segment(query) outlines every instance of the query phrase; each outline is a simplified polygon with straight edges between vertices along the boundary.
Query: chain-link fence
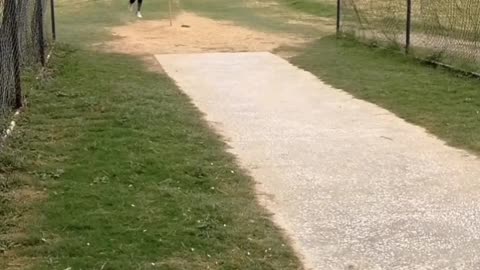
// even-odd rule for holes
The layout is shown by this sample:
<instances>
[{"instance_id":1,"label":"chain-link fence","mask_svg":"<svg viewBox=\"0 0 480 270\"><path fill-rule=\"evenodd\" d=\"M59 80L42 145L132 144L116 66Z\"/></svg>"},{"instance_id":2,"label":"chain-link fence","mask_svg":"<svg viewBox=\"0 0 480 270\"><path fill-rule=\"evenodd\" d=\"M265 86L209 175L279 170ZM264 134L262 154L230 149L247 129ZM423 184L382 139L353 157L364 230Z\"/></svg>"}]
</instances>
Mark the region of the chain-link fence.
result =
<instances>
[{"instance_id":1,"label":"chain-link fence","mask_svg":"<svg viewBox=\"0 0 480 270\"><path fill-rule=\"evenodd\" d=\"M54 34L54 18L53 14L54 10L53 0L0 0L0 118L4 119L13 110L22 106L23 100L22 85L21 83L22 73L33 70L45 65L47 55L53 42Z\"/></svg>"},{"instance_id":2,"label":"chain-link fence","mask_svg":"<svg viewBox=\"0 0 480 270\"><path fill-rule=\"evenodd\" d=\"M476 73L480 73L480 0L338 0L338 29L339 33L352 36L363 41L374 43L378 45L402 48L418 57Z\"/></svg>"}]
</instances>

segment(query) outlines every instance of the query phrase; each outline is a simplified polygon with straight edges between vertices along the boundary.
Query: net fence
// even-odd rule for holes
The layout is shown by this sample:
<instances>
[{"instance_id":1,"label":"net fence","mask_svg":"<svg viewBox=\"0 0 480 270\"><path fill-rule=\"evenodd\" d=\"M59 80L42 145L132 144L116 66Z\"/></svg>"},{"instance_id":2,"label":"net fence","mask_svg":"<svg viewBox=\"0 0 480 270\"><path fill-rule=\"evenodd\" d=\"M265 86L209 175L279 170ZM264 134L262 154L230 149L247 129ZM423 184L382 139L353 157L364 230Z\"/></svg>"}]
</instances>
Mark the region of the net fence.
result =
<instances>
[{"instance_id":1,"label":"net fence","mask_svg":"<svg viewBox=\"0 0 480 270\"><path fill-rule=\"evenodd\" d=\"M52 18L51 14L53 1L49 0L0 0L0 117L3 121L12 110L21 107L23 101L22 84L22 74L32 70L35 70L45 64L46 58L53 40L52 29Z\"/></svg>"},{"instance_id":2,"label":"net fence","mask_svg":"<svg viewBox=\"0 0 480 270\"><path fill-rule=\"evenodd\" d=\"M480 0L367 0L340 0L340 32L354 37L363 41L383 46L392 46L400 48L408 47L409 52L418 57L438 62L476 73L480 73ZM411 26L409 32L407 25ZM410 13L409 8L408 2L410 2Z\"/></svg>"}]
</instances>

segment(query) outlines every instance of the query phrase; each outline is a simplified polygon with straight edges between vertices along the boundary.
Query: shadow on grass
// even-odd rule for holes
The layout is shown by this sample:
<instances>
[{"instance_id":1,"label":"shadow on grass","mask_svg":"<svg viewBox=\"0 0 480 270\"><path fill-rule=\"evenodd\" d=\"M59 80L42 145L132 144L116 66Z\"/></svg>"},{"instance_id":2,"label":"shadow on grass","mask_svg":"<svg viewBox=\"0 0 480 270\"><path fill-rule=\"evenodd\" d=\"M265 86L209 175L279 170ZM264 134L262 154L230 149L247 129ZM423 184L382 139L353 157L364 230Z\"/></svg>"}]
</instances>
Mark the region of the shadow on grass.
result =
<instances>
[{"instance_id":1,"label":"shadow on grass","mask_svg":"<svg viewBox=\"0 0 480 270\"><path fill-rule=\"evenodd\" d=\"M13 245L24 258L36 258L35 269L301 269L300 264L278 229L272 224L267 213L257 205L251 179L235 163L235 159L225 152L225 145L219 137L210 130L198 111L166 75L148 71L142 61L129 56L72 49L64 46L57 46L52 65L54 78L41 84L29 94L30 108L22 117L14 138L15 150L22 153L23 169L36 182L40 183L48 197L44 202L28 205L36 215L33 222L28 224L26 239ZM0 203L0 211L9 210ZM7 161L1 161L4 168Z\"/></svg>"}]
</instances>

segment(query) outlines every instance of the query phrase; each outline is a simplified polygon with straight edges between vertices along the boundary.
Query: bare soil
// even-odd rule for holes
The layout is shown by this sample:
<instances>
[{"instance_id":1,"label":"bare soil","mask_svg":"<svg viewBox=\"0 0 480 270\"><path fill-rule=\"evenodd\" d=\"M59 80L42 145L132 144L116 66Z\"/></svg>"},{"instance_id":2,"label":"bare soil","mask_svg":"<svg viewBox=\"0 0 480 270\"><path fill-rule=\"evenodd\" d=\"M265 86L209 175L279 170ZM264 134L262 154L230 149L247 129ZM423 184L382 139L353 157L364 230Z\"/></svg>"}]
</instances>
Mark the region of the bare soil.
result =
<instances>
[{"instance_id":1,"label":"bare soil","mask_svg":"<svg viewBox=\"0 0 480 270\"><path fill-rule=\"evenodd\" d=\"M175 18L172 27L168 20L140 20L131 24L115 27L111 29L116 39L96 46L106 50L134 55L144 55L178 53L221 52L266 51L271 51L283 45L292 46L303 44L305 42L302 38L284 34L278 34L261 32L235 25L233 23L225 21L217 21L199 16L191 13L183 13Z\"/></svg>"}]
</instances>

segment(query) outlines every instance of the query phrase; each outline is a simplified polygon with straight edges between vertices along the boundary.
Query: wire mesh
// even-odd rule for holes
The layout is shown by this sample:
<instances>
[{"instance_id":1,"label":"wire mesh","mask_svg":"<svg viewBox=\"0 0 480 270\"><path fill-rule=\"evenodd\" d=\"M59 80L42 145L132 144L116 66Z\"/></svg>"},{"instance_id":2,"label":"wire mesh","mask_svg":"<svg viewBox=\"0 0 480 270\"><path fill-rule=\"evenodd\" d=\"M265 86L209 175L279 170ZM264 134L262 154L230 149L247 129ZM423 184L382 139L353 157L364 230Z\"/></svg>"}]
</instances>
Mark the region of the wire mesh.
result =
<instances>
[{"instance_id":1,"label":"wire mesh","mask_svg":"<svg viewBox=\"0 0 480 270\"><path fill-rule=\"evenodd\" d=\"M18 47L14 47L15 32L13 31L17 26L13 16L9 15L15 11L14 2L0 0L1 13L0 17L1 21L0 36L0 108L2 112L15 106L16 98L15 100L16 77L19 73L19 67L15 60L16 55L18 55Z\"/></svg>"},{"instance_id":2,"label":"wire mesh","mask_svg":"<svg viewBox=\"0 0 480 270\"><path fill-rule=\"evenodd\" d=\"M409 51L420 58L425 58L470 71L480 73L480 0L411 0L412 5L411 20L411 31L409 35L411 42ZM341 0L340 31L361 40L384 46L390 46L405 47L407 38L407 0Z\"/></svg>"},{"instance_id":3,"label":"wire mesh","mask_svg":"<svg viewBox=\"0 0 480 270\"><path fill-rule=\"evenodd\" d=\"M48 27L51 23L48 17L48 12L50 0L0 0L0 118L5 118L9 112L22 105L21 79L22 72L36 69L43 64L52 40L52 36Z\"/></svg>"},{"instance_id":4,"label":"wire mesh","mask_svg":"<svg viewBox=\"0 0 480 270\"><path fill-rule=\"evenodd\" d=\"M422 0L417 3L417 7L414 11L412 21L414 30L412 34L413 45L416 49L416 53L424 57L429 57L447 64L458 66L460 68L480 72L480 1L476 0L438 0L434 1Z\"/></svg>"},{"instance_id":5,"label":"wire mesh","mask_svg":"<svg viewBox=\"0 0 480 270\"><path fill-rule=\"evenodd\" d=\"M400 45L405 43L406 19L406 14L407 8L406 1L398 0L342 0L342 5L341 30L345 33L350 34L364 41L377 42L387 45L388 44Z\"/></svg>"}]
</instances>

